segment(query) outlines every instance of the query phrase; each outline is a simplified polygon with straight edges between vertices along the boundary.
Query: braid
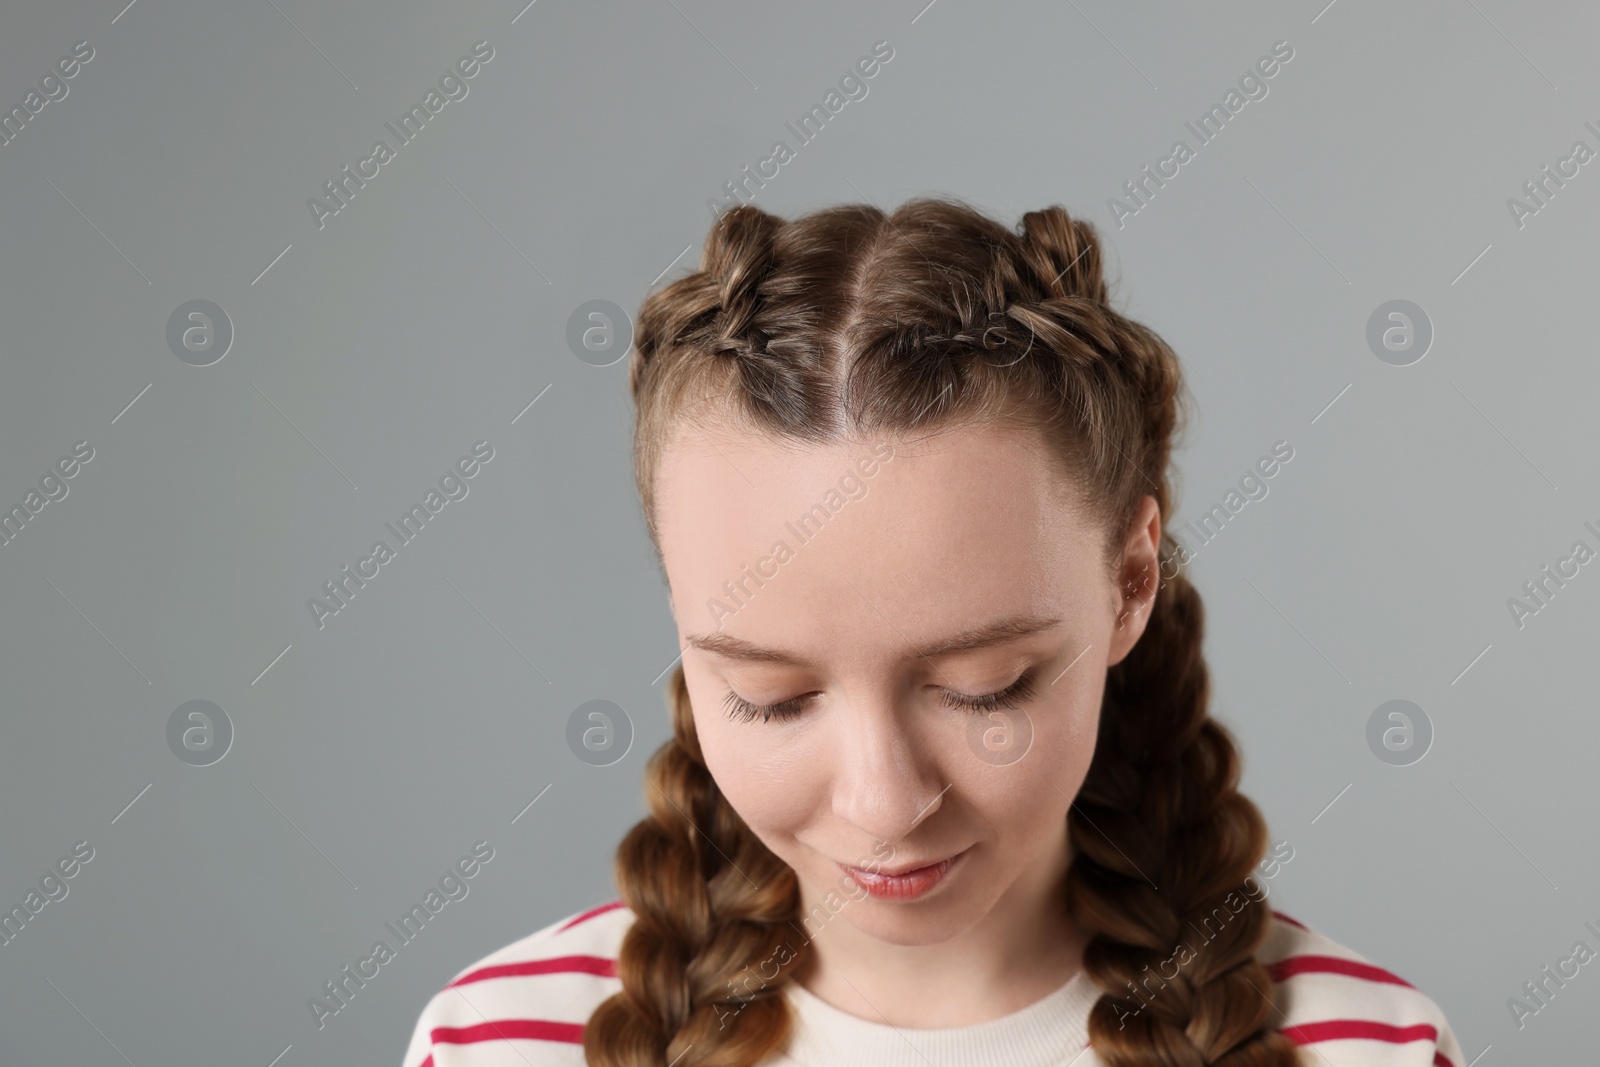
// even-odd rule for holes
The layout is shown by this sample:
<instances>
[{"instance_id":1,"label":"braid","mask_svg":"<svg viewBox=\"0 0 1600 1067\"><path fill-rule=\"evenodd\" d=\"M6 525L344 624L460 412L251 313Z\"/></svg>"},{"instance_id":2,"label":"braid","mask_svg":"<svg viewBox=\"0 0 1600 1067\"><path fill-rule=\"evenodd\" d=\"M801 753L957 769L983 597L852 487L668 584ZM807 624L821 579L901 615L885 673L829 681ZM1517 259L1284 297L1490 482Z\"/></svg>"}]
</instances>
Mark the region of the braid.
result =
<instances>
[{"instance_id":1,"label":"braid","mask_svg":"<svg viewBox=\"0 0 1600 1067\"><path fill-rule=\"evenodd\" d=\"M1164 521L1172 512L1167 470L1188 401L1177 356L1155 332L1109 306L1096 229L1057 206L1024 214L1014 232L955 200L921 198L888 215L868 205L840 205L787 222L746 204L722 214L706 239L700 269L647 296L639 312L629 379L636 404L634 459L645 519L659 557L653 475L676 424L713 399L719 415L798 442L830 443L848 430L901 432L935 424L1014 420L1033 428L1061 459L1082 501L1106 532L1106 562L1114 565L1143 496L1153 496ZM1295 1067L1299 1049L1277 1030L1269 972L1254 956L1269 928L1270 908L1246 890L1266 847L1266 823L1239 789L1240 759L1229 731L1209 716L1201 599L1185 575L1162 576L1144 632L1126 656L1108 670L1095 755L1064 826L1074 854L1062 888L1070 919L1086 936L1083 967L1102 992L1088 1019L1092 1044L1109 1067ZM806 947L789 936L799 905L795 874L757 839L719 792L701 756L680 663L670 682L675 737L652 757L647 772L651 814L632 829L618 848L615 878L639 920L624 938L618 967L624 988L595 1011L584 1037L589 1062L607 1067L750 1067L787 1041L792 1023L781 990L793 966L749 994L730 991L730 979L762 960L794 960ZM1160 555L1170 559L1177 545L1163 532Z\"/></svg>"},{"instance_id":2,"label":"braid","mask_svg":"<svg viewBox=\"0 0 1600 1067\"><path fill-rule=\"evenodd\" d=\"M624 901L637 917L623 937L617 965L623 989L598 1005L584 1031L586 1062L597 1067L749 1067L787 1039L792 1023L779 992L795 971L789 966L806 947L790 926L800 907L795 873L759 841L722 797L701 758L681 662L670 677L674 738L655 751L645 770L650 816L636 824L622 840L615 858L615 877ZM766 961L780 966L776 981L743 973Z\"/></svg>"},{"instance_id":3,"label":"braid","mask_svg":"<svg viewBox=\"0 0 1600 1067\"><path fill-rule=\"evenodd\" d=\"M1091 224L1071 217L1060 206L1025 213L1019 223L1021 234L1021 256L1037 277L1043 279L1048 295L1058 297L1080 297L1093 304L1103 307L1107 302L1107 289L1103 279L1098 239Z\"/></svg>"},{"instance_id":4,"label":"braid","mask_svg":"<svg viewBox=\"0 0 1600 1067\"><path fill-rule=\"evenodd\" d=\"M673 283L645 305L638 318L635 347L640 354L630 366L630 385L636 397L643 389L643 371L660 349L669 345L732 358L739 376L738 389L787 424L806 417L793 407L785 360L769 350L769 334L761 327L762 286L771 271L775 256L775 241L783 221L748 204L729 209L718 218L705 243L699 271Z\"/></svg>"},{"instance_id":5,"label":"braid","mask_svg":"<svg viewBox=\"0 0 1600 1067\"><path fill-rule=\"evenodd\" d=\"M751 356L764 352L766 337L754 323L760 302L759 288L773 265L773 242L782 222L773 215L742 205L721 215L711 237L704 248L701 270L718 280L718 305L717 334L709 341L712 351Z\"/></svg>"},{"instance_id":6,"label":"braid","mask_svg":"<svg viewBox=\"0 0 1600 1067\"><path fill-rule=\"evenodd\" d=\"M1144 634L1125 659L1109 670L1095 757L1067 819L1075 857L1065 880L1069 916L1091 936L1082 957L1086 971L1105 992L1090 1014L1089 1031L1097 1053L1112 1067L1158 1064L1252 1067L1298 1063L1296 1046L1273 1028L1276 1011L1268 996L1272 979L1253 955L1267 931L1270 906L1244 889L1266 846L1266 827L1254 804L1237 791L1239 760L1228 732L1206 713L1209 679L1201 654L1204 609L1192 585L1181 574L1163 585Z\"/></svg>"}]
</instances>

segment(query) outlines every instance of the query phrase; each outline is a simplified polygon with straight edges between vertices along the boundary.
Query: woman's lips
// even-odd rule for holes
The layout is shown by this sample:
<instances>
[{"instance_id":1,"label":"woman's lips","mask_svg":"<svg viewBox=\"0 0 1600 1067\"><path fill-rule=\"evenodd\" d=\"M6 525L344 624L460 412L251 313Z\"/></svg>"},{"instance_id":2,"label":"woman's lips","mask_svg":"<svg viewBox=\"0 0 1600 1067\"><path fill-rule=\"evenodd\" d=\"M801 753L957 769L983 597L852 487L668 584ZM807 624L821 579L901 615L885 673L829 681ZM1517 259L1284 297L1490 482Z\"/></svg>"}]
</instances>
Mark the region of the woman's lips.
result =
<instances>
[{"instance_id":1,"label":"woman's lips","mask_svg":"<svg viewBox=\"0 0 1600 1067\"><path fill-rule=\"evenodd\" d=\"M840 868L868 894L878 899L897 900L911 900L924 895L945 878L951 870L967 853L964 851L937 863L894 875L839 864Z\"/></svg>"}]
</instances>

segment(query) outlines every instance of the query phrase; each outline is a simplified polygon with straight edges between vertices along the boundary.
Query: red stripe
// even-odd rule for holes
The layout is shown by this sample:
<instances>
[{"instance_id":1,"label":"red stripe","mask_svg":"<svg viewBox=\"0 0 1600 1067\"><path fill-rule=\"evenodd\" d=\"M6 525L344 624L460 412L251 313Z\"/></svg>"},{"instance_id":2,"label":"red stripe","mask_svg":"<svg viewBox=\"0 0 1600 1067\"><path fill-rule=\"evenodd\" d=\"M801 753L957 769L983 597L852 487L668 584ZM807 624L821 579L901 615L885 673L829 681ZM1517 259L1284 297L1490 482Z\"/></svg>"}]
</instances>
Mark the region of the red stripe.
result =
<instances>
[{"instance_id":1,"label":"red stripe","mask_svg":"<svg viewBox=\"0 0 1600 1067\"><path fill-rule=\"evenodd\" d=\"M1280 911L1272 910L1271 914L1280 920L1284 922L1309 932L1309 927L1286 914Z\"/></svg>"},{"instance_id":2,"label":"red stripe","mask_svg":"<svg viewBox=\"0 0 1600 1067\"><path fill-rule=\"evenodd\" d=\"M484 967L466 974L449 983L450 987L496 978L551 974L590 974L605 977L617 977L616 960L590 955L569 955L560 957L522 961Z\"/></svg>"},{"instance_id":3,"label":"red stripe","mask_svg":"<svg viewBox=\"0 0 1600 1067\"><path fill-rule=\"evenodd\" d=\"M455 1028L442 1027L432 1029L430 1036L433 1045L448 1044L467 1044L499 1040L530 1039L582 1045L584 1024L535 1019L502 1019L471 1026Z\"/></svg>"},{"instance_id":4,"label":"red stripe","mask_svg":"<svg viewBox=\"0 0 1600 1067\"><path fill-rule=\"evenodd\" d=\"M1333 1040L1354 1039L1378 1040L1397 1044L1420 1040L1437 1041L1438 1032L1434 1025L1423 1023L1402 1027L1371 1020L1357 1019L1327 1020L1287 1027L1282 1032L1300 1045Z\"/></svg>"},{"instance_id":5,"label":"red stripe","mask_svg":"<svg viewBox=\"0 0 1600 1067\"><path fill-rule=\"evenodd\" d=\"M433 1058L431 1052L417 1067L433 1067Z\"/></svg>"},{"instance_id":6,"label":"red stripe","mask_svg":"<svg viewBox=\"0 0 1600 1067\"><path fill-rule=\"evenodd\" d=\"M1433 1062L1433 1067L1455 1067L1451 1060L1440 1051L1436 1050Z\"/></svg>"},{"instance_id":7,"label":"red stripe","mask_svg":"<svg viewBox=\"0 0 1600 1067\"><path fill-rule=\"evenodd\" d=\"M1296 974L1309 973L1331 973L1349 976L1369 981L1397 984L1409 988L1416 989L1410 983L1388 971L1370 964L1348 959L1324 955L1306 954L1286 958L1266 965L1273 982L1280 982Z\"/></svg>"},{"instance_id":8,"label":"red stripe","mask_svg":"<svg viewBox=\"0 0 1600 1067\"><path fill-rule=\"evenodd\" d=\"M569 929L602 914L625 906L625 901L618 899L591 909L574 917L558 928L558 932Z\"/></svg>"}]
</instances>

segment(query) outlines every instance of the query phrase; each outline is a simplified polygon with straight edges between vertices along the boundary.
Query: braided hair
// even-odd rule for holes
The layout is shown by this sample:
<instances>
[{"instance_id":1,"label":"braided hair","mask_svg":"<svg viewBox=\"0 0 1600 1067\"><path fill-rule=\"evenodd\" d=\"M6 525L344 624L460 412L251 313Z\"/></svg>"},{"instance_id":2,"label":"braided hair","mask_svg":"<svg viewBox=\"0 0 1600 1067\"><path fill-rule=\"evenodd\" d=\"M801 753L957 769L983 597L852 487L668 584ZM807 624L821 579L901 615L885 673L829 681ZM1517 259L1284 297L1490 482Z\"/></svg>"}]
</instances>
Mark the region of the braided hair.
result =
<instances>
[{"instance_id":1,"label":"braided hair","mask_svg":"<svg viewBox=\"0 0 1600 1067\"><path fill-rule=\"evenodd\" d=\"M962 423L1006 422L1038 433L1074 476L1064 482L1106 531L1126 532L1145 494L1171 515L1168 467L1174 435L1187 422L1187 395L1176 355L1157 334L1109 307L1096 230L1058 205L1029 212L1010 230L953 197L907 201L890 215L870 205L839 205L787 221L748 204L722 213L709 233L698 269L645 297L637 317L628 381L635 404L634 469L648 531L660 557L653 479L662 452L681 422L710 418L801 442L826 443L856 432L904 432ZM1245 890L1266 849L1266 826L1256 806L1238 790L1241 763L1231 734L1209 715L1201 599L1184 574L1163 569L1144 632L1129 654L1108 670L1093 761L1065 821L1072 857L1062 888L1069 918L1086 935L1083 969L1101 991L1087 1022L1098 1057L1113 1067L1286 1067L1300 1062L1297 1046L1275 1028L1269 971L1254 956L1271 922L1268 904ZM668 682L674 737L654 753L645 769L649 814L627 832L616 852L614 878L635 919L622 939L617 966L623 989L595 1008L584 1031L585 1058L600 1067L751 1067L784 1045L794 1026L782 992L795 967L751 991L730 981L756 961L784 958L801 901L795 873L758 840L721 793L703 761L681 662ZM1190 928L1220 915L1220 931L1170 977L1165 973ZM1161 558L1179 558L1170 534L1162 530ZM1108 567L1124 541L1106 537ZM1145 999L1155 973L1160 995Z\"/></svg>"}]
</instances>

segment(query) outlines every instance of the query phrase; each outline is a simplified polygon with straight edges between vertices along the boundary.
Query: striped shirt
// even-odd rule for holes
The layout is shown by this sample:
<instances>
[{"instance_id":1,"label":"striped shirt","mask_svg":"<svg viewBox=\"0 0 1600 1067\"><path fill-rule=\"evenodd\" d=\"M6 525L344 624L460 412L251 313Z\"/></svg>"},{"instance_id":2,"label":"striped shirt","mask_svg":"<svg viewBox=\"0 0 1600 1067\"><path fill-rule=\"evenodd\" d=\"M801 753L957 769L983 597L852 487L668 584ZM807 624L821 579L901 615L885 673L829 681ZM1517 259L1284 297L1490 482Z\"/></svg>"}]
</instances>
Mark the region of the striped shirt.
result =
<instances>
[{"instance_id":1,"label":"striped shirt","mask_svg":"<svg viewBox=\"0 0 1600 1067\"><path fill-rule=\"evenodd\" d=\"M617 899L547 926L488 955L459 973L423 1007L400 1067L582 1067L584 1023L600 1002L621 989L615 962L634 913ZM1318 1067L1466 1067L1461 1049L1438 1004L1406 981L1276 910L1257 954L1272 978L1273 1025L1298 1045L1311 1046ZM791 1042L762 1061L761 1067L1082 1067L1104 1067L1090 1046L1086 1020L1101 991L1081 969L1064 987L1017 1012L979 1024L945 1029L904 1028L858 1017L826 1003L792 980L783 986L797 1023ZM1160 997L1160 982L1152 979L1145 997Z\"/></svg>"}]
</instances>

